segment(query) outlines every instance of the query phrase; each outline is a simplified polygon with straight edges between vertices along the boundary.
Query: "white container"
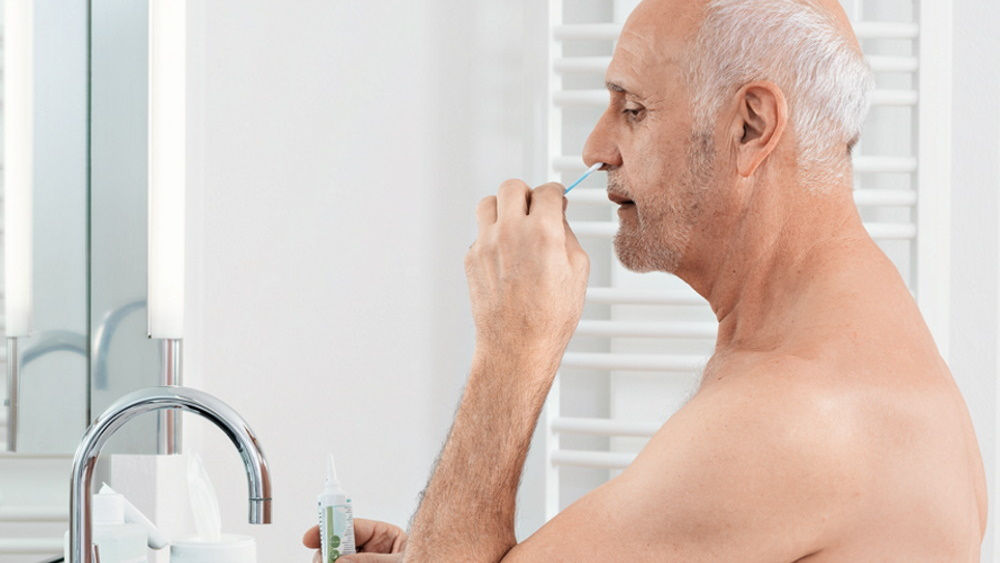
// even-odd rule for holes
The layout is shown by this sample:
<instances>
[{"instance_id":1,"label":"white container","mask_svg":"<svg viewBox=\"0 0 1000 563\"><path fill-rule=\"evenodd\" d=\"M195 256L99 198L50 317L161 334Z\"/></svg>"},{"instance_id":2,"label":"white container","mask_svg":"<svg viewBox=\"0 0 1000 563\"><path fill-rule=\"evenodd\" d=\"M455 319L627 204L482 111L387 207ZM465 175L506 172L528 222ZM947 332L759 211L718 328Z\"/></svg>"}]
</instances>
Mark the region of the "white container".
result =
<instances>
[{"instance_id":1,"label":"white container","mask_svg":"<svg viewBox=\"0 0 1000 563\"><path fill-rule=\"evenodd\" d=\"M211 542L197 538L172 542L170 549L170 563L256 563L256 546L255 541L251 536L223 534L218 542Z\"/></svg>"},{"instance_id":2,"label":"white container","mask_svg":"<svg viewBox=\"0 0 1000 563\"><path fill-rule=\"evenodd\" d=\"M146 528L138 523L125 523L125 501L123 495L103 490L98 494L92 496L92 535L93 543L98 546L101 563L147 563L147 542L148 536ZM66 532L64 545L66 558L68 561L69 532Z\"/></svg>"}]
</instances>

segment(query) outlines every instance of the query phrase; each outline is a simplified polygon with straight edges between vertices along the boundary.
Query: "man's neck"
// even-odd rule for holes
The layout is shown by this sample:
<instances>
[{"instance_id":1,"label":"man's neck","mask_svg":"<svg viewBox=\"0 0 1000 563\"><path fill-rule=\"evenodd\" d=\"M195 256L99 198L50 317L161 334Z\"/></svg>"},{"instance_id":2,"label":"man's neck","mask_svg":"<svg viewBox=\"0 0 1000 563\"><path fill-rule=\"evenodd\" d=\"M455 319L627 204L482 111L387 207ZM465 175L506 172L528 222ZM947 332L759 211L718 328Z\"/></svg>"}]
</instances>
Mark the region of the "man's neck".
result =
<instances>
[{"instance_id":1,"label":"man's neck","mask_svg":"<svg viewBox=\"0 0 1000 563\"><path fill-rule=\"evenodd\" d=\"M850 258L871 249L872 243L862 223L849 188L843 186L822 192L791 192L771 189L753 196L751 204L729 225L727 233L693 240L687 254L702 257L699 261L681 269L677 274L708 300L719 322L716 350L772 349L787 328L784 323L799 305L803 292L850 266Z\"/></svg>"}]
</instances>

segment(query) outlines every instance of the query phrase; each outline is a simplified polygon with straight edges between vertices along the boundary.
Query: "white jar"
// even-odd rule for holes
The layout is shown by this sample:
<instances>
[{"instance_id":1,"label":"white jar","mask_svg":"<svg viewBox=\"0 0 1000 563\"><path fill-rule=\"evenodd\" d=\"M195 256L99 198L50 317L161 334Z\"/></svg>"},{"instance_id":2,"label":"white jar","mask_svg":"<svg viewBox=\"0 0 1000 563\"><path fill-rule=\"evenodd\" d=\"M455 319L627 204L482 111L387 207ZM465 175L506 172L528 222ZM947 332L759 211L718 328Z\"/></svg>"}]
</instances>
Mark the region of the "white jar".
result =
<instances>
[{"instance_id":1,"label":"white jar","mask_svg":"<svg viewBox=\"0 0 1000 563\"><path fill-rule=\"evenodd\" d=\"M256 547L255 540L249 536L223 534L218 542L210 542L197 538L172 542L170 549L170 563L256 563Z\"/></svg>"}]
</instances>

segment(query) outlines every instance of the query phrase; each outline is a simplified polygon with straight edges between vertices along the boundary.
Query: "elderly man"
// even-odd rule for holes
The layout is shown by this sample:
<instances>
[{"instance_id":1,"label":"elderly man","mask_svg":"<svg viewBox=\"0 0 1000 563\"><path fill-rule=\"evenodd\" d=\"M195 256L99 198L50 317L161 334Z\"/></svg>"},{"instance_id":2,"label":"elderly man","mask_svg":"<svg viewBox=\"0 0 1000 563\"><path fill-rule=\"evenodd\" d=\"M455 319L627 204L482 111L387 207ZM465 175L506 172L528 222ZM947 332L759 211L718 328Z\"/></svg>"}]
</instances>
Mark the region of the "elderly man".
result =
<instances>
[{"instance_id":1,"label":"elderly man","mask_svg":"<svg viewBox=\"0 0 1000 563\"><path fill-rule=\"evenodd\" d=\"M620 206L616 251L623 264L636 271L673 271L709 301L719 320L718 343L695 396L666 423L622 474L588 494L520 544L514 536L515 495L532 432L562 355L582 312L589 261L565 221L561 186L551 184L532 189L520 181L507 181L478 207L479 236L466 260L477 338L473 365L455 422L415 517L409 538L397 527L359 519L356 537L364 552L347 561L728 561L751 562L836 561L977 561L986 521L985 476L966 406L899 274L865 231L852 197L851 151L863 122L872 79L846 17L835 0L645 0L628 19L607 72L610 104L586 144L585 161L606 163L609 197ZM315 529L305 542L316 547Z\"/></svg>"}]
</instances>

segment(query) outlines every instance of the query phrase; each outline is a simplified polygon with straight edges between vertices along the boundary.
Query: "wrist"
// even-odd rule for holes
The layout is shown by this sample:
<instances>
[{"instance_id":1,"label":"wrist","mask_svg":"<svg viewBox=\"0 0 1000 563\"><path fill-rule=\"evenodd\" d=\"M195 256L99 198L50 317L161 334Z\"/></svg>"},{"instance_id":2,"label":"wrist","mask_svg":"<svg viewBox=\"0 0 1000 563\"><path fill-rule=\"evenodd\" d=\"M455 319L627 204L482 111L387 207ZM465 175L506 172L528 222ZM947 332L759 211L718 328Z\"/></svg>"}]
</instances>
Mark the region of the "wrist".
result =
<instances>
[{"instance_id":1,"label":"wrist","mask_svg":"<svg viewBox=\"0 0 1000 563\"><path fill-rule=\"evenodd\" d=\"M469 386L482 390L502 401L509 399L519 403L521 399L528 399L532 403L536 402L540 396L542 401L551 387L560 362L560 357L552 358L550 355L484 348L477 347L473 360L469 378Z\"/></svg>"},{"instance_id":2,"label":"wrist","mask_svg":"<svg viewBox=\"0 0 1000 563\"><path fill-rule=\"evenodd\" d=\"M484 342L477 339L473 356L473 366L488 366L514 370L525 375L534 378L554 376L561 362L565 347L545 346L541 345L505 344L494 342Z\"/></svg>"}]
</instances>

